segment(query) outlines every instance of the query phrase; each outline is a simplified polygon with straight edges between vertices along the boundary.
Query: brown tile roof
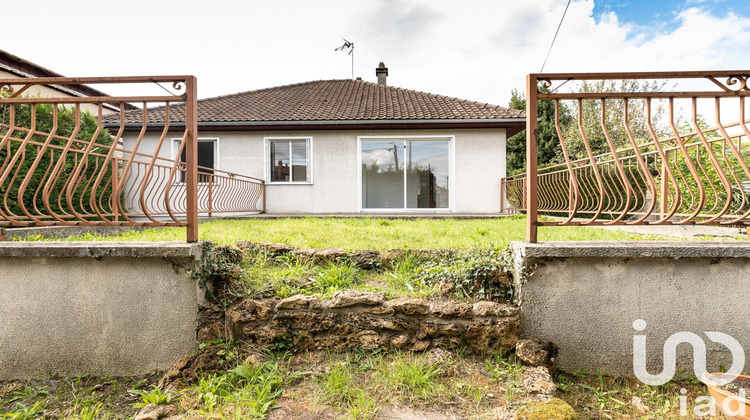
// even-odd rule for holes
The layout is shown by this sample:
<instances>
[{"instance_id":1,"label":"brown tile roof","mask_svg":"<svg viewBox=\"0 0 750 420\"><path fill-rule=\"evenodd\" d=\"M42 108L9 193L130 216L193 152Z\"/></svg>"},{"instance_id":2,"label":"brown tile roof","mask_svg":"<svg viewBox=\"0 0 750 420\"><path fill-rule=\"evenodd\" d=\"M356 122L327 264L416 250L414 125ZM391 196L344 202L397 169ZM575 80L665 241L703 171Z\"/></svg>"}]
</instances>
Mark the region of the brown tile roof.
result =
<instances>
[{"instance_id":1,"label":"brown tile roof","mask_svg":"<svg viewBox=\"0 0 750 420\"><path fill-rule=\"evenodd\" d=\"M360 80L321 80L245 92L199 100L198 105L199 123L225 123L291 121L297 122L312 121L360 121L397 120L450 120L458 122L468 120L494 120L521 119L526 116L523 111L492 105L372 83ZM164 108L157 108L149 111L149 123L165 123ZM184 105L170 108L170 121L180 122L185 120ZM143 115L140 111L126 113L126 123L140 123Z\"/></svg>"}]
</instances>

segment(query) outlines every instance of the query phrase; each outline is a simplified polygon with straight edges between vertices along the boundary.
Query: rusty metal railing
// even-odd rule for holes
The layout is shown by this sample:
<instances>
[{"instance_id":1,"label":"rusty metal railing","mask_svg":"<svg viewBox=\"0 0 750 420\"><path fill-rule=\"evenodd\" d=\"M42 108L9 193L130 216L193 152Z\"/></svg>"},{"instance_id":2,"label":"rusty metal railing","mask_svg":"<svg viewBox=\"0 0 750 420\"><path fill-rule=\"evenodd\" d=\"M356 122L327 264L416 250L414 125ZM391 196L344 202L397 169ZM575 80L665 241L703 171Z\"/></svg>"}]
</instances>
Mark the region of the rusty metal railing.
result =
<instances>
[{"instance_id":1,"label":"rusty metal railing","mask_svg":"<svg viewBox=\"0 0 750 420\"><path fill-rule=\"evenodd\" d=\"M265 210L265 183L258 179L197 165L197 113L196 85L194 76L161 76L157 77L95 78L40 78L0 80L0 223L0 227L75 225L186 226L188 242L198 241L198 218L200 214L257 212ZM136 88L156 85L169 92L163 83L182 94L91 97L22 97L23 93L35 86L64 86L74 84L127 84ZM158 106L168 116L171 109L179 107L184 111L184 123L172 123L167 119L160 133L146 140L149 110ZM185 163L164 155L169 148L163 147L169 131L182 133L177 156L185 152ZM137 124L125 117L125 110L134 108L132 104L140 105L142 118ZM127 149L122 147L126 125L136 133L133 148Z\"/></svg>"},{"instance_id":2,"label":"rusty metal railing","mask_svg":"<svg viewBox=\"0 0 750 420\"><path fill-rule=\"evenodd\" d=\"M747 83L750 71L718 71L714 72L568 74L532 74L527 77L527 116L537 115L538 101L555 101L555 129L560 140L558 164L539 168L537 160L537 119L527 118L527 174L504 178L501 182L504 211L527 211L527 241L537 242L537 226L584 225L750 225L750 131L745 113L745 99L750 93ZM677 81L689 87L675 90L641 89L645 84L631 83L628 90L611 89L612 85L585 82L612 80L637 81ZM565 107L573 113L573 125L563 126L560 115ZM558 92L562 85L584 82L585 89ZM539 213L558 217L552 220L539 220ZM598 90L591 86L610 87Z\"/></svg>"}]
</instances>

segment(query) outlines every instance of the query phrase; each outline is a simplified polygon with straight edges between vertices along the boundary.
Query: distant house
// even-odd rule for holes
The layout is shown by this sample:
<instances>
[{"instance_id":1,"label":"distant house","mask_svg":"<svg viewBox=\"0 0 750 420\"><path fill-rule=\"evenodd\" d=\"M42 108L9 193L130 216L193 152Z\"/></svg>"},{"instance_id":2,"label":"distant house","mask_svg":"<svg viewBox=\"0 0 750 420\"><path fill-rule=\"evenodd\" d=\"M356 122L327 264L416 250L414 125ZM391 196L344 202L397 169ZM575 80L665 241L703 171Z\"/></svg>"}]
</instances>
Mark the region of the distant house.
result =
<instances>
[{"instance_id":1,"label":"distant house","mask_svg":"<svg viewBox=\"0 0 750 420\"><path fill-rule=\"evenodd\" d=\"M267 208L268 213L340 213L421 212L494 213L500 212L500 179L506 175L506 138L524 128L525 117L522 111L385 85L388 68L381 64L376 70L378 83L355 80L330 80L314 81L203 99L198 102L199 132L199 165L260 178L266 180ZM137 151L153 155L165 124L165 108L147 110L148 129ZM185 119L183 105L170 108L169 146L160 148L159 156L175 158ZM143 115L142 111L126 113L124 149L134 150Z\"/></svg>"},{"instance_id":2,"label":"distant house","mask_svg":"<svg viewBox=\"0 0 750 420\"><path fill-rule=\"evenodd\" d=\"M65 77L60 74L2 50L0 50L0 79L17 79L40 77L40 78L55 77ZM70 97L107 96L107 94L84 84L77 84L64 86L54 85L41 85L32 87L23 93L24 96L55 97L65 98ZM118 111L117 106L105 104L103 108L103 114L110 114ZM97 112L97 107L89 104L85 104L81 107L95 115ZM136 107L126 103L126 109L135 109ZM15 89L19 89L22 85L11 85Z\"/></svg>"}]
</instances>

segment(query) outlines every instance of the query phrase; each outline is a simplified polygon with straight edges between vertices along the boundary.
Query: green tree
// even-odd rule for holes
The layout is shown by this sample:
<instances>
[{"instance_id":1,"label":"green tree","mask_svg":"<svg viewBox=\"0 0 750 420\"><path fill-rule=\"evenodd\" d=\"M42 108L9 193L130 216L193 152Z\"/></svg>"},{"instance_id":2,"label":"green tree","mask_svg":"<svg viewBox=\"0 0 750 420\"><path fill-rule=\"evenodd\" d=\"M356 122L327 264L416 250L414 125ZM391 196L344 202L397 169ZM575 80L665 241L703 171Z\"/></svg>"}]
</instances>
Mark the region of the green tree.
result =
<instances>
[{"instance_id":1,"label":"green tree","mask_svg":"<svg viewBox=\"0 0 750 420\"><path fill-rule=\"evenodd\" d=\"M539 120L537 128L537 138L538 160L539 166L545 166L557 162L562 152L555 125L555 101L538 101L537 110L537 116ZM525 170L526 160L526 133L525 129L508 139L506 153L507 170L509 175L515 174ZM511 98L508 106L512 109L526 109L526 100L523 94L514 89L511 94ZM561 102L560 111L560 123L563 130L573 122L570 110ZM548 88L542 87L540 92L548 92Z\"/></svg>"},{"instance_id":2,"label":"green tree","mask_svg":"<svg viewBox=\"0 0 750 420\"><path fill-rule=\"evenodd\" d=\"M583 131L594 155L611 152L602 124L602 107L604 107L604 125L616 150L632 146L626 129L624 108L625 100L621 99L583 99L579 105L573 100L570 107L572 119L562 131L566 147L572 160L589 158L578 122L578 117L580 113ZM604 80L595 82L582 81L575 91L581 93L640 92L658 92L663 90L666 82L635 80L608 81ZM637 145L653 142L648 126L649 119L645 99L629 99L628 104L628 127ZM650 120L658 139L672 135L666 122L667 109L665 101L652 100ZM561 154L558 162L564 161Z\"/></svg>"},{"instance_id":3,"label":"green tree","mask_svg":"<svg viewBox=\"0 0 750 420\"><path fill-rule=\"evenodd\" d=\"M27 210L36 213L35 206L42 213L54 212L60 214L75 211L79 213L92 213L88 203L93 193L97 202L107 206L109 202L111 173L111 164L105 169L105 157L113 143L113 138L106 129L99 129L98 121L91 113L82 111L78 117L75 108L60 106L56 108L52 104L18 105L0 104L0 144L10 129L11 122L15 128L0 150L0 178L5 177L0 189L1 208L15 216L24 216L20 201ZM36 126L28 142L22 147L32 125L32 108L35 112ZM82 160L88 143L97 135L87 159ZM50 193L49 208L43 203L43 193L46 189ZM22 200L18 200L18 194L24 181L29 182L22 195ZM106 172L98 187L93 188L101 170ZM73 208L67 206L68 188L71 188ZM11 108L16 115L11 121ZM45 151L43 145L51 138ZM68 141L75 131L74 141ZM76 120L80 122L76 128ZM67 146L68 152L63 151ZM55 129L55 115L57 119Z\"/></svg>"}]
</instances>

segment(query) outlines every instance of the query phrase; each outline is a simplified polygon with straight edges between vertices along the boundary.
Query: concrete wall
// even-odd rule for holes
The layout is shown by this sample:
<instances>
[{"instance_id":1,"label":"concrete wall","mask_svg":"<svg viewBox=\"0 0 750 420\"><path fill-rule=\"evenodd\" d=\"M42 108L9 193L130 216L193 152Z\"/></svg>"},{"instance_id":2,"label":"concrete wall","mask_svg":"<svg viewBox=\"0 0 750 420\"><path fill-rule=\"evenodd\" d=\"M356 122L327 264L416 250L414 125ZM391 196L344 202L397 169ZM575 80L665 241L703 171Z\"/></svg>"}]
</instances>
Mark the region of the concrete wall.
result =
<instances>
[{"instance_id":1,"label":"concrete wall","mask_svg":"<svg viewBox=\"0 0 750 420\"><path fill-rule=\"evenodd\" d=\"M47 372L69 376L93 374L136 375L170 367L180 357L196 349L197 312L200 295L195 282L187 277L185 270L192 267L200 254L200 245L173 243L133 243L11 242L0 244L0 349L0 379L35 377L35 372Z\"/></svg>"},{"instance_id":2,"label":"concrete wall","mask_svg":"<svg viewBox=\"0 0 750 420\"><path fill-rule=\"evenodd\" d=\"M646 335L649 374L661 373L664 342L673 334L684 331L698 334L707 345L708 370L716 371L720 365L729 368L733 361L727 348L708 339L704 331L718 331L734 337L744 348L746 356L746 371L750 369L750 304L750 244L734 242L631 242L617 243L603 242L549 242L537 244L512 243L519 268L526 266L528 277L520 289L522 304L522 338L533 337L556 342L560 350L558 364L564 370L594 373L597 369L618 375L633 376L633 334ZM685 368L687 374L694 376L691 345L682 344L677 347L677 365ZM632 323L638 319L646 320L647 328L636 332Z\"/></svg>"},{"instance_id":3,"label":"concrete wall","mask_svg":"<svg viewBox=\"0 0 750 420\"><path fill-rule=\"evenodd\" d=\"M312 165L313 184L287 185L267 184L267 212L272 213L356 213L362 198L358 195L357 136L425 136L430 135L455 136L454 189L454 211L461 213L498 213L500 209L500 179L505 176L506 135L504 129L458 130L399 130L365 131L343 130L334 131L244 132L216 132L200 131L199 138L218 138L219 169L266 180L264 137L312 137L313 149ZM159 135L149 132L138 151L149 154L155 151ZM181 133L171 133L160 152L160 156L172 158L176 155L172 139L181 137ZM125 135L124 149L132 150L136 138L133 134ZM436 209L422 209L432 214Z\"/></svg>"}]
</instances>

